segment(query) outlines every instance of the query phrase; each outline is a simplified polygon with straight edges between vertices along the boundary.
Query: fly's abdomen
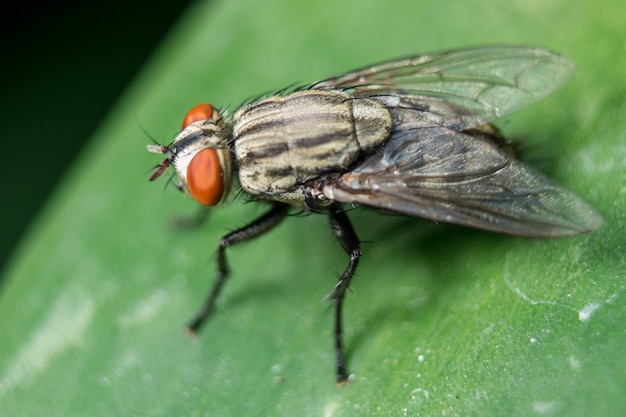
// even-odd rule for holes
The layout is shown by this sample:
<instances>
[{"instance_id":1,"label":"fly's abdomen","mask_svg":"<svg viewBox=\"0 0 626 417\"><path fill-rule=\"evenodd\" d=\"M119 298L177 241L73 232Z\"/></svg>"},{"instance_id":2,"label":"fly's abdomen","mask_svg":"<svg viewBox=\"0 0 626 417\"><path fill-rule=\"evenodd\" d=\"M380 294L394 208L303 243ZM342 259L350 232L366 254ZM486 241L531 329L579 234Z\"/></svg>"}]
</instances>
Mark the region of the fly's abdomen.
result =
<instances>
[{"instance_id":1,"label":"fly's abdomen","mask_svg":"<svg viewBox=\"0 0 626 417\"><path fill-rule=\"evenodd\" d=\"M287 191L324 173L333 171L344 172L363 154L386 140L390 136L392 121L389 112L381 103L370 99L356 99L343 92L307 90L293 93L283 96L274 96L257 101L241 108L235 113L233 132L235 152L239 170L239 182L245 191L254 195L275 194Z\"/></svg>"}]
</instances>

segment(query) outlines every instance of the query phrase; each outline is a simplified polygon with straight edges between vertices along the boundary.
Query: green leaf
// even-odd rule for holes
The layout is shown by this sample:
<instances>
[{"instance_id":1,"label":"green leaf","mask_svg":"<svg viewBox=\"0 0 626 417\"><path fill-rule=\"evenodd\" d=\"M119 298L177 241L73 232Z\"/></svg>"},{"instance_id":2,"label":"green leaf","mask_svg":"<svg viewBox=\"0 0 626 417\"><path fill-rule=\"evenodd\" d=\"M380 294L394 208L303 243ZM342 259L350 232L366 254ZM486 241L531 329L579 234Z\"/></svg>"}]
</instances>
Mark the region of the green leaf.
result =
<instances>
[{"instance_id":1,"label":"green leaf","mask_svg":"<svg viewBox=\"0 0 626 417\"><path fill-rule=\"evenodd\" d=\"M199 2L189 10L103 124L38 221L11 265L0 298L0 415L94 416L129 415L161 416L338 415L616 416L626 411L626 366L622 347L626 345L625 234L626 98L623 24L626 18L621 2L606 0L594 3L559 0L523 2L397 2L249 1ZM331 312L325 298L348 261L322 216L292 217L267 236L227 252L233 271L215 315L198 337L187 336L182 328L202 302L215 274L214 251L221 235L261 214L265 207L236 201L213 211L207 225L193 232L176 231L167 226L174 216L194 214L194 203L162 183L147 183L148 172L159 160L144 150L149 141L142 128L162 142L171 141L187 108L203 100L232 108L251 97L288 86L322 79L360 66L400 56L493 43L538 45L557 50L577 62L577 76L563 91L501 122L505 134L533 148L537 165L596 204L607 220L604 228L587 236L551 241L516 238L358 210L350 213L366 252L346 303L346 339L352 384L334 385Z\"/></svg>"}]
</instances>

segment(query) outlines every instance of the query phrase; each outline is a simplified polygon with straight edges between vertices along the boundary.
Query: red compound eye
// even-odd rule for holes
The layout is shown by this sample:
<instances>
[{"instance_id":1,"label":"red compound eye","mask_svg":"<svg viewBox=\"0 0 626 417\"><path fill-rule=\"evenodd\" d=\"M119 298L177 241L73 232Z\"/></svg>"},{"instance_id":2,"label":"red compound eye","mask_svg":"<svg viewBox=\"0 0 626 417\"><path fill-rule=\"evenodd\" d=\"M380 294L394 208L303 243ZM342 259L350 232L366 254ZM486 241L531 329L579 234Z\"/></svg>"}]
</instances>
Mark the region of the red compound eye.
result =
<instances>
[{"instance_id":1,"label":"red compound eye","mask_svg":"<svg viewBox=\"0 0 626 417\"><path fill-rule=\"evenodd\" d=\"M203 103L195 106L186 113L182 126L182 129L184 129L191 124L197 121L201 121L210 119L213 115L214 107L210 104Z\"/></svg>"},{"instance_id":2,"label":"red compound eye","mask_svg":"<svg viewBox=\"0 0 626 417\"><path fill-rule=\"evenodd\" d=\"M187 169L187 184L190 192L194 199L201 204L207 206L213 206L221 201L224 191L223 174L218 155L216 150L212 148L207 148L198 152L191 160Z\"/></svg>"}]
</instances>

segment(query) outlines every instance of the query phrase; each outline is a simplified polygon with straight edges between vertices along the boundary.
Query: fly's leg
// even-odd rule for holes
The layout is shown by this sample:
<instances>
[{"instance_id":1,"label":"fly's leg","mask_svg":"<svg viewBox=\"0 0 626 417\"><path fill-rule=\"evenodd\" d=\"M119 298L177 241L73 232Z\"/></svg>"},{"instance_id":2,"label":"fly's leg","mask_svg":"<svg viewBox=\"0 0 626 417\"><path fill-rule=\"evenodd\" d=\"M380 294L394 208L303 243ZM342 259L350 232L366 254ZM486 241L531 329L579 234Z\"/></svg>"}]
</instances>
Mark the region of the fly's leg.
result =
<instances>
[{"instance_id":1,"label":"fly's leg","mask_svg":"<svg viewBox=\"0 0 626 417\"><path fill-rule=\"evenodd\" d=\"M178 217L173 219L171 224L172 228L180 230L194 230L198 228L205 223L209 213L210 207L205 206L201 206L194 215L186 217Z\"/></svg>"},{"instance_id":2,"label":"fly's leg","mask_svg":"<svg viewBox=\"0 0 626 417\"><path fill-rule=\"evenodd\" d=\"M225 282L229 274L229 270L225 255L225 251L227 247L250 240L263 234L277 225L287 214L289 206L281 203L274 205L270 211L247 225L235 231L228 234L221 239L217 253L218 271L216 279L210 292L202 308L190 322L187 327L193 333L197 332L204 323L215 307L216 301Z\"/></svg>"},{"instance_id":3,"label":"fly's leg","mask_svg":"<svg viewBox=\"0 0 626 417\"><path fill-rule=\"evenodd\" d=\"M349 262L344 272L336 285L330 295L335 307L335 317L334 338L336 358L336 363L337 383L343 383L348 380L342 336L343 331L342 318L342 308L345 295L347 289L358 265L362 252L360 246L360 242L345 212L338 209L330 213L330 220L332 229L336 236L339 242L350 257Z\"/></svg>"}]
</instances>

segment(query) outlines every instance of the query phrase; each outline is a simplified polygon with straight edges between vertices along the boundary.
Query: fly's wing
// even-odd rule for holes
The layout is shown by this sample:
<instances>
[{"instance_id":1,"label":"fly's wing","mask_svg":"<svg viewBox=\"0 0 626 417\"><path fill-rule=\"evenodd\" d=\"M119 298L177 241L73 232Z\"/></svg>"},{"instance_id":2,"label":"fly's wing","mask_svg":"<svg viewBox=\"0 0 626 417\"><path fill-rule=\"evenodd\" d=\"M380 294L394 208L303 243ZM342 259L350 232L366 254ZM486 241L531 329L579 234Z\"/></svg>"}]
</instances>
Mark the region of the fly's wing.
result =
<instances>
[{"instance_id":1,"label":"fly's wing","mask_svg":"<svg viewBox=\"0 0 626 417\"><path fill-rule=\"evenodd\" d=\"M535 237L556 237L573 235L593 231L601 225L602 219L593 207L571 191L565 189L547 177L508 155L478 130L459 132L446 128L437 127L420 129L418 138L414 130L396 131L382 151L371 156L349 172L337 177L329 177L321 188L326 197L339 203L357 203L407 215L424 217L436 221L449 222L508 234Z\"/></svg>"},{"instance_id":2,"label":"fly's wing","mask_svg":"<svg viewBox=\"0 0 626 417\"><path fill-rule=\"evenodd\" d=\"M502 116L518 110L550 94L568 81L574 70L574 64L564 57L543 49L518 47L487 47L474 49L460 50L424 56L413 57L384 63L359 70L314 84L311 89L340 89L348 92L355 97L375 97L391 108L406 108L425 112L419 123L421 127L443 126L458 130L464 130L488 123Z\"/></svg>"}]
</instances>

